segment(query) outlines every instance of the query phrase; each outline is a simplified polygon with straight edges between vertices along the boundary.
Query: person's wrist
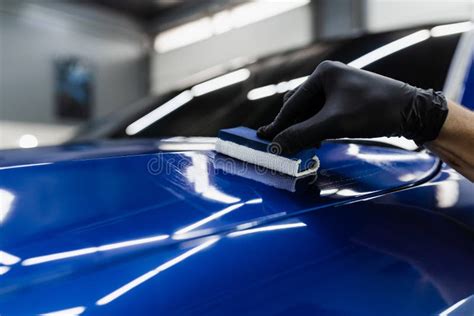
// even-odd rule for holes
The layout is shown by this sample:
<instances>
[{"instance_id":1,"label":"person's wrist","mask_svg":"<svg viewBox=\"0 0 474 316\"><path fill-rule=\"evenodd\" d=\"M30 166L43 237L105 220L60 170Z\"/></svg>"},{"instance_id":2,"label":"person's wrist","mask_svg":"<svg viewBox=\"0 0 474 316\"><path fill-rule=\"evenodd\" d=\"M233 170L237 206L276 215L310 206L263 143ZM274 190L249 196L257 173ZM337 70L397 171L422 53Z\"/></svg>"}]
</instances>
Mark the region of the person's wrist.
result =
<instances>
[{"instance_id":1,"label":"person's wrist","mask_svg":"<svg viewBox=\"0 0 474 316\"><path fill-rule=\"evenodd\" d=\"M404 136L413 140L420 146L427 142L435 140L438 136L446 120L448 113L448 108L447 101L442 92L431 90L433 89L426 90L418 88L412 102L412 104L406 116L407 122L406 127L407 135Z\"/></svg>"}]
</instances>

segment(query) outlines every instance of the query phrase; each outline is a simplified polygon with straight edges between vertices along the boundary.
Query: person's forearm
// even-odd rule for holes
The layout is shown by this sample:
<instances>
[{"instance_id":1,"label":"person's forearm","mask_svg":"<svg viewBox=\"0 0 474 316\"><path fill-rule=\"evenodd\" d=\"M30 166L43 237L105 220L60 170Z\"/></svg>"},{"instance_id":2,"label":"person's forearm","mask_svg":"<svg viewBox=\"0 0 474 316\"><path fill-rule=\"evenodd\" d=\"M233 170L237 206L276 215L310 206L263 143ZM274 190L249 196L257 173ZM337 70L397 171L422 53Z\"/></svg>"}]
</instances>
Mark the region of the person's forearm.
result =
<instances>
[{"instance_id":1,"label":"person's forearm","mask_svg":"<svg viewBox=\"0 0 474 316\"><path fill-rule=\"evenodd\" d=\"M442 160L462 174L470 180L474 182L474 112L471 111L449 100L448 105L449 110L447 118L442 128L438 137L433 141L426 144L428 148L439 156Z\"/></svg>"}]
</instances>

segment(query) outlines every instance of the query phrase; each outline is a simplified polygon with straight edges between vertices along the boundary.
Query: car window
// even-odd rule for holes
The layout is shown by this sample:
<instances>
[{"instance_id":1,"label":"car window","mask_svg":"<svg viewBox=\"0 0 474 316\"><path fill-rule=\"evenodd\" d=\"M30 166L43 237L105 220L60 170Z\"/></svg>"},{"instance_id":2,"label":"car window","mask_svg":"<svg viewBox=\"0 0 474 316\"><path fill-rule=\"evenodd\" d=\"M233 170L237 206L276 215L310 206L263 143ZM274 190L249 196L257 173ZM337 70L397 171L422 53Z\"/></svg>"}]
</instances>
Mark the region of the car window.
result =
<instances>
[{"instance_id":1,"label":"car window","mask_svg":"<svg viewBox=\"0 0 474 316\"><path fill-rule=\"evenodd\" d=\"M144 114L134 117L111 136L117 138L129 137L150 138L176 136L216 136L220 129L242 125L253 128L257 128L270 122L278 112L282 104L283 93L276 93L256 99L250 100L248 96L250 90L281 82L286 82L309 75L320 62L326 59L343 61L347 63L379 47L413 32L413 30L401 31L367 36L355 39L314 45L308 48L284 54L259 62L250 69L252 74L247 80L191 99L175 110L132 135L127 134L126 128L135 121L141 118ZM435 37L399 51L368 65L365 69L406 82L418 87L442 90L447 73L459 38L459 34L449 36ZM158 105L154 105L148 112L155 109Z\"/></svg>"}]
</instances>

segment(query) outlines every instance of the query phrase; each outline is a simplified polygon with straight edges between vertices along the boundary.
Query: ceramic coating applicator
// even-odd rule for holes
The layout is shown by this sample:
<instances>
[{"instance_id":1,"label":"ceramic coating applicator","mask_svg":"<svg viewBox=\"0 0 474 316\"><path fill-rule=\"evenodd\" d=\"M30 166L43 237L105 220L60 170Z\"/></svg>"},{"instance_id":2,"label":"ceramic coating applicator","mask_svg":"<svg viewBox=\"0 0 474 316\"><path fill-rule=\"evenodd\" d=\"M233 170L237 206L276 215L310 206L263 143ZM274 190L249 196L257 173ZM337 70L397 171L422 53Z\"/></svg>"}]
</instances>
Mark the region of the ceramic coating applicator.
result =
<instances>
[{"instance_id":1,"label":"ceramic coating applicator","mask_svg":"<svg viewBox=\"0 0 474 316\"><path fill-rule=\"evenodd\" d=\"M216 151L222 154L250 163L283 173L294 177L298 177L310 174L316 172L319 167L319 160L312 149L303 150L296 154L292 155L278 155L278 147L268 141L258 138L255 130L245 127L235 127L237 128L224 129L220 130L216 144Z\"/></svg>"}]
</instances>

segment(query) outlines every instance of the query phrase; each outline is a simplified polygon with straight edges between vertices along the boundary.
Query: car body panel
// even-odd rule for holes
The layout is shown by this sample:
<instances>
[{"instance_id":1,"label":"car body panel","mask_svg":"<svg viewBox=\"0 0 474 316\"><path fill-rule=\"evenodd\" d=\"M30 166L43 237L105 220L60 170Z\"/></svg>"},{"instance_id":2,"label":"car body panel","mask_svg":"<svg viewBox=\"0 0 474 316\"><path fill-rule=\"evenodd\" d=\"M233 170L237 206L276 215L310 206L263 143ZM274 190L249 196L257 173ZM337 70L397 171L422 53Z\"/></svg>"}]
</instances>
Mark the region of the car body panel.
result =
<instances>
[{"instance_id":1,"label":"car body panel","mask_svg":"<svg viewBox=\"0 0 474 316\"><path fill-rule=\"evenodd\" d=\"M363 144L327 142L317 151L322 163L318 177L301 179L296 183L279 175L242 170L238 162L207 151L141 153L61 161L0 169L1 189L14 197L8 212L4 217L0 236L1 250L19 258L0 278L0 311L4 314L34 314L78 308L86 314L121 314L125 313L179 315L235 315L240 314L273 315L314 313L325 315L381 315L422 315L439 311L474 291L474 284L468 275L456 283L456 291L447 286L474 262L470 250L474 245L472 230L467 229L474 203L470 183L445 166L441 172L439 160L424 152L414 152ZM453 256L455 269L446 275L430 266L430 262L440 262ZM439 187L458 185L456 200L439 201ZM434 241L423 232L424 228L434 230L437 237ZM417 252L406 245L421 249L429 243L431 251ZM455 238L461 244L455 248L445 241Z\"/></svg>"},{"instance_id":2,"label":"car body panel","mask_svg":"<svg viewBox=\"0 0 474 316\"><path fill-rule=\"evenodd\" d=\"M70 225L88 226L98 222L116 222L115 218L140 214L132 218L134 223L140 222L140 216L148 210L159 210L176 209L172 216L166 211L156 213L158 225L152 229L159 229L162 233L171 234L182 225L196 221L204 214L211 214L230 205L243 203L241 212L232 212L229 223L238 223L272 214L298 212L309 208L313 209L352 200L358 198L376 195L413 184L431 176L437 167L438 160L424 152L419 153L375 146L349 144L327 143L318 153L324 164L317 180L318 190L322 190L323 198L317 190L310 194L284 191L276 195L273 187L242 176L250 171L234 159L216 156L214 151L146 154L90 159L75 160L22 166L2 170L2 189L14 195L16 202L5 217L3 227L4 246L22 245L57 230L62 231ZM247 202L256 199L265 199L265 209L268 214L250 211L255 206ZM294 178L263 172L263 179L290 180L289 190L296 188L291 182ZM224 165L230 163L240 175L234 175L220 168L219 161ZM41 207L46 209L38 215L36 207L38 201L44 201ZM53 194L59 198L52 201L47 198ZM293 198L293 194L301 194L297 200ZM133 239L133 236L121 236L125 239ZM145 222L149 219L146 213ZM312 179L304 178L300 181Z\"/></svg>"},{"instance_id":3,"label":"car body panel","mask_svg":"<svg viewBox=\"0 0 474 316\"><path fill-rule=\"evenodd\" d=\"M469 108L474 109L474 89L467 89L463 95L463 97L461 101L461 105L462 104ZM466 75L465 82L465 86L470 87L474 86L474 64L471 59L470 67L469 65L469 70ZM474 57L474 55L471 56Z\"/></svg>"}]
</instances>

